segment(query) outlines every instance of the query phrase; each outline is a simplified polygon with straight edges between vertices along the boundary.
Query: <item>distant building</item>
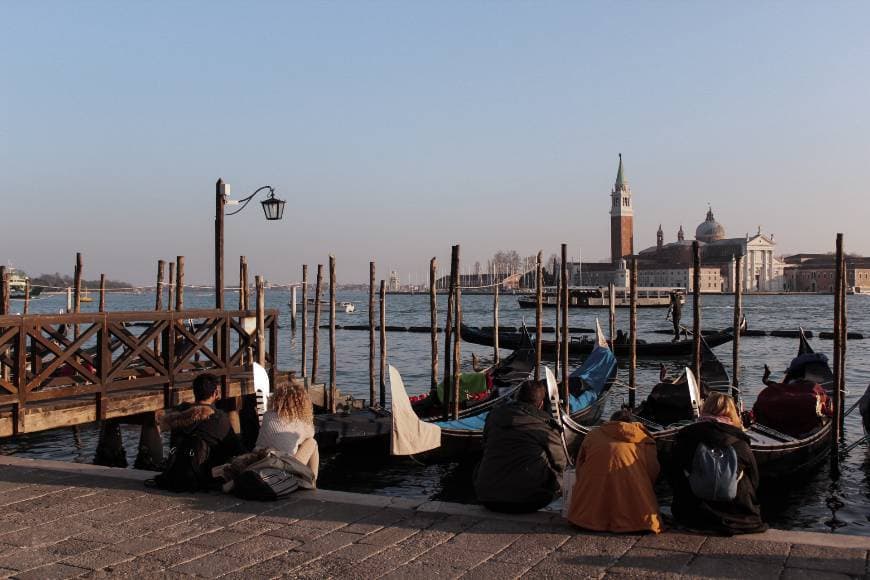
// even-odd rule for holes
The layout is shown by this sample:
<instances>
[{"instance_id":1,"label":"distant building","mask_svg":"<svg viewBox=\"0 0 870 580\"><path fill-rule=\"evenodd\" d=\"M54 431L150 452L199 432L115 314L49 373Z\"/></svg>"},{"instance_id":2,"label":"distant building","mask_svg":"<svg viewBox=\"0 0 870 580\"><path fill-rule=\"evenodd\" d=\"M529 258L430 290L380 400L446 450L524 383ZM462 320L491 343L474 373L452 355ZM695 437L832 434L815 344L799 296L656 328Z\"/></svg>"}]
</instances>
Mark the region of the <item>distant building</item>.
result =
<instances>
[{"instance_id":1,"label":"distant building","mask_svg":"<svg viewBox=\"0 0 870 580\"><path fill-rule=\"evenodd\" d=\"M572 285L589 286L605 286L612 282L618 286L627 286L629 278L627 268L628 260L635 256L638 261L638 285L643 286L677 286L692 290L692 241L686 240L681 224L675 242L666 243L662 225L658 227L655 246L634 253L632 193L627 181L621 153L616 179L610 194L611 200L610 216L611 262L567 264ZM705 220L698 225L695 231L695 240L699 243L702 269L701 292L733 292L735 288L735 255L743 255L741 281L744 292L780 291L784 289L784 275L785 263L774 255L776 246L774 236L763 234L760 227L755 235L727 239L725 227L715 220L712 208L708 208Z\"/></svg>"},{"instance_id":2,"label":"distant building","mask_svg":"<svg viewBox=\"0 0 870 580\"><path fill-rule=\"evenodd\" d=\"M785 257L784 290L792 292L810 292L833 293L835 286L835 271L836 263L834 254L811 254L804 253ZM847 286L857 292L870 292L870 258L846 256L845 261L846 270Z\"/></svg>"}]
</instances>

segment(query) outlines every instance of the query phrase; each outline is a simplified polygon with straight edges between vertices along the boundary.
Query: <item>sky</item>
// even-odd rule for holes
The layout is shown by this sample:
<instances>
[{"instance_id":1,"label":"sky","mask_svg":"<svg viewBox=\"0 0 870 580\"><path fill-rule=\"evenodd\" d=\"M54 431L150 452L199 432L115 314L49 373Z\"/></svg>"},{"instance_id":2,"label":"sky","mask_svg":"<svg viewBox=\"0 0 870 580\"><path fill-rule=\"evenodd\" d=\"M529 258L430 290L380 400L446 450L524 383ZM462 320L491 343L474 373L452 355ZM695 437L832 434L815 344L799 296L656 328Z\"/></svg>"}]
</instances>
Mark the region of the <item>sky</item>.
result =
<instances>
[{"instance_id":1,"label":"sky","mask_svg":"<svg viewBox=\"0 0 870 580\"><path fill-rule=\"evenodd\" d=\"M213 281L214 182L223 177L237 199L268 183L288 202L284 221L266 222L257 204L226 220L227 279L234 279L239 255L247 255L251 270L277 283L300 280L302 263L314 265L336 255L339 282L368 281L368 261L416 280L423 278L433 255L447 267L451 245L459 242L466 267L500 249L549 255L567 242L570 256L591 260L609 257L609 196L621 151L634 200L636 250L652 245L660 223L671 242L682 223L690 238L710 205L730 237L758 230L775 234L779 253L832 251L836 232L844 232L847 251L870 255L870 112L869 2L554 2L469 1L361 2L32 2L0 0L0 261L35 273L73 270L76 250L84 253L85 275L153 284L157 260L185 255L188 282Z\"/></svg>"}]
</instances>

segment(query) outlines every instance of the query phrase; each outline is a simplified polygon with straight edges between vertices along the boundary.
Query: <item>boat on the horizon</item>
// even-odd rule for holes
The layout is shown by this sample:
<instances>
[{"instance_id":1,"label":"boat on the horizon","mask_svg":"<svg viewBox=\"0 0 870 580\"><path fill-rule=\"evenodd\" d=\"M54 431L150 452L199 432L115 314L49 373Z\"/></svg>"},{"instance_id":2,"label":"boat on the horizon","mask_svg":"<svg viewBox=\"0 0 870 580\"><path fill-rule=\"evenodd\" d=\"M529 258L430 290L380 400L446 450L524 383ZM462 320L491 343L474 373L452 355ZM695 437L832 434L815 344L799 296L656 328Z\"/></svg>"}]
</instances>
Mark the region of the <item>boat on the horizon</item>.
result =
<instances>
[{"instance_id":1,"label":"boat on the horizon","mask_svg":"<svg viewBox=\"0 0 870 580\"><path fill-rule=\"evenodd\" d=\"M7 273L10 295L10 299L25 299L27 292L27 283L30 279L25 273L11 268ZM35 287L31 285L29 290L30 298L36 297L41 294L43 287L39 285Z\"/></svg>"},{"instance_id":2,"label":"boat on the horizon","mask_svg":"<svg viewBox=\"0 0 870 580\"><path fill-rule=\"evenodd\" d=\"M596 287L568 286L568 308L610 308L609 288L600 286ZM680 287L638 287L636 306L640 308L667 308L670 303L670 295L675 292L679 295L681 304L685 303L685 289ZM614 305L618 308L630 308L630 291L629 287L615 286L614 291L615 296ZM559 303L558 289L554 287L546 287L543 291L542 308L556 308ZM534 295L526 295L518 297L518 303L521 308L533 309L537 307L537 302Z\"/></svg>"}]
</instances>

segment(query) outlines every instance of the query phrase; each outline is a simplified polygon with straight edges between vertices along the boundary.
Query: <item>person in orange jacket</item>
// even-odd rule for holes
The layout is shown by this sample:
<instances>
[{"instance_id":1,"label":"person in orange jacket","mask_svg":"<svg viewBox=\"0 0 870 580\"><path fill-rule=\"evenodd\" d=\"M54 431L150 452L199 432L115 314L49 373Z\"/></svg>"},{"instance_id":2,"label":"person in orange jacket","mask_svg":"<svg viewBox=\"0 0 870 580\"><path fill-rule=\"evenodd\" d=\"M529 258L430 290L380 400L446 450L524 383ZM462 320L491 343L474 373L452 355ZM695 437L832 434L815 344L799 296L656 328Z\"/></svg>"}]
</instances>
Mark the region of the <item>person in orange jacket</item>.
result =
<instances>
[{"instance_id":1,"label":"person in orange jacket","mask_svg":"<svg viewBox=\"0 0 870 580\"><path fill-rule=\"evenodd\" d=\"M635 532L648 531L660 534L662 528L658 505L653 486L660 471L655 442L643 425L632 421L631 411L623 409L614 414L609 421L589 433L583 442L576 461L576 477L568 513L568 520L575 525L589 530L609 532Z\"/></svg>"}]
</instances>

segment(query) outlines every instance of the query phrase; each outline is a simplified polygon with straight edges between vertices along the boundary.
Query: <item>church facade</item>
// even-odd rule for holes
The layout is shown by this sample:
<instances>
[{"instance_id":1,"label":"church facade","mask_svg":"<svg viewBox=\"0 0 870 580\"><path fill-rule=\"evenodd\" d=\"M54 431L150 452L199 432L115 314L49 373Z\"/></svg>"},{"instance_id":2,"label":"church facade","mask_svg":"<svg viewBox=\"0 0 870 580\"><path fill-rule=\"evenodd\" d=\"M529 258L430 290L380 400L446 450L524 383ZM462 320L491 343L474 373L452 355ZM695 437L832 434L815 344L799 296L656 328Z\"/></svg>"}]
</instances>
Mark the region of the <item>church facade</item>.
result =
<instances>
[{"instance_id":1,"label":"church facade","mask_svg":"<svg viewBox=\"0 0 870 580\"><path fill-rule=\"evenodd\" d=\"M626 178L621 153L616 180L610 193L611 259L609 263L573 263L568 265L572 284L586 286L605 286L612 282L619 286L626 286L629 278L627 269L628 261L634 256L638 261L638 284L645 287L656 286L682 287L692 291L692 241L687 240L681 224L674 242L665 243L664 233L660 224L657 233L655 246L634 253L632 193ZM763 234L760 226L756 234L727 239L725 227L715 220L712 208L708 208L705 220L698 225L695 231L695 240L699 243L701 256L701 291L706 293L735 292L735 255L743 255L741 282L744 293L783 291L785 263L775 256L776 243L773 234Z\"/></svg>"}]
</instances>

